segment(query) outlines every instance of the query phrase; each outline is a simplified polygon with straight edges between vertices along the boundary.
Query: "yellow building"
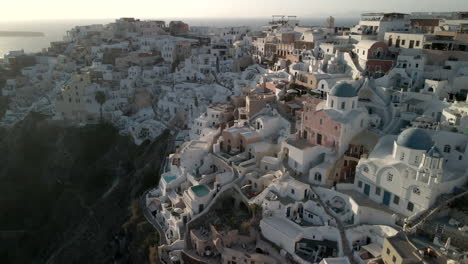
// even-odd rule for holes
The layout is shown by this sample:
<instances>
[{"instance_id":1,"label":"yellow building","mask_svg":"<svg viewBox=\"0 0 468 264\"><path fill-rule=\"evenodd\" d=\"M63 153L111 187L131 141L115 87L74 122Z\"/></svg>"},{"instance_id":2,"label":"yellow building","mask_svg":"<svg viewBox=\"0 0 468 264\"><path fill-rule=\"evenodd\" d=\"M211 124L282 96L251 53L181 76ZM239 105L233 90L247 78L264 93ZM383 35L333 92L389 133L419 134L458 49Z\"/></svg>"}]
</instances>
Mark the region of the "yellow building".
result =
<instances>
[{"instance_id":1,"label":"yellow building","mask_svg":"<svg viewBox=\"0 0 468 264\"><path fill-rule=\"evenodd\" d=\"M383 245L382 254L382 259L385 264L403 264L422 263L422 261L416 254L417 248L416 248L404 238L404 236L400 234L389 238L385 238Z\"/></svg>"},{"instance_id":2,"label":"yellow building","mask_svg":"<svg viewBox=\"0 0 468 264\"><path fill-rule=\"evenodd\" d=\"M79 122L96 122L99 117L99 113L100 105L95 101L95 96L98 86L97 84L92 83L91 74L89 73L74 73L68 82L64 84L56 101L56 107L57 113L67 120Z\"/></svg>"}]
</instances>

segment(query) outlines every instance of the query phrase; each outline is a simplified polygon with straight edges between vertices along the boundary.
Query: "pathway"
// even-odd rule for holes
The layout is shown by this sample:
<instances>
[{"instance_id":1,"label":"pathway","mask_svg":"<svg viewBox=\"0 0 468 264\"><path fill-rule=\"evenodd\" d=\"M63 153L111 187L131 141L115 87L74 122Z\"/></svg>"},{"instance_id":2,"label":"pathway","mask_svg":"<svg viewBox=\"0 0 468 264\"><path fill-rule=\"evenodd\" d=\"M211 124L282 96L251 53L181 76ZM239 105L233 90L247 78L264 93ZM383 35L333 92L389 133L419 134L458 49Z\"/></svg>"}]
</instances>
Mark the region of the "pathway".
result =
<instances>
[{"instance_id":1,"label":"pathway","mask_svg":"<svg viewBox=\"0 0 468 264\"><path fill-rule=\"evenodd\" d=\"M324 209L327 214L331 217L335 219L337 227L338 231L339 230L342 247L343 255L349 258L349 259L351 263L355 263L354 259L353 258L353 253L349 245L345 230L344 224L341 221L322 200L318 194L315 191L313 186L310 186L313 193L316 195L317 199L316 199Z\"/></svg>"}]
</instances>

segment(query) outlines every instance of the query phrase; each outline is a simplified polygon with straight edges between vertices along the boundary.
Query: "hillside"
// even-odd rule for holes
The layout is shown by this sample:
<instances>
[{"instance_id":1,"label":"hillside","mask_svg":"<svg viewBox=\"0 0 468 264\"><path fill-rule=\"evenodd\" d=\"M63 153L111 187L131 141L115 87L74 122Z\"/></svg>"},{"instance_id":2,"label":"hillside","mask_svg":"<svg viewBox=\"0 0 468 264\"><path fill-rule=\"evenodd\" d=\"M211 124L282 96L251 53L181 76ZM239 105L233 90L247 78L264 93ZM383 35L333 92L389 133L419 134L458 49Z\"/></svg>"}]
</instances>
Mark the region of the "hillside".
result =
<instances>
[{"instance_id":1,"label":"hillside","mask_svg":"<svg viewBox=\"0 0 468 264\"><path fill-rule=\"evenodd\" d=\"M142 217L137 202L140 194L147 188L157 184L157 173L170 137L168 132L163 133L154 143L145 143L138 147L133 144L129 138L120 136L112 126L104 124L79 128L66 127L51 122L38 115L32 115L9 130L0 130L0 204L0 258L2 263L144 263L148 261L148 247L157 243L157 238L152 228Z\"/></svg>"}]
</instances>

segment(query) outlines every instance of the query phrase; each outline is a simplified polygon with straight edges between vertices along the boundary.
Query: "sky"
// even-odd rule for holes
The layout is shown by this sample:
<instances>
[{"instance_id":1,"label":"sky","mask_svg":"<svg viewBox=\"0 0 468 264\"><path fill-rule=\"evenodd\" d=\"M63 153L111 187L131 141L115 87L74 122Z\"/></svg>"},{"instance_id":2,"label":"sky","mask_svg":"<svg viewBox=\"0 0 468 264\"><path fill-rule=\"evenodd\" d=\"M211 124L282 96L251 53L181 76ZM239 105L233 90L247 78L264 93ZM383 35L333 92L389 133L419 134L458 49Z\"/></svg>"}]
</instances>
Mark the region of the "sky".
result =
<instances>
[{"instance_id":1,"label":"sky","mask_svg":"<svg viewBox=\"0 0 468 264\"><path fill-rule=\"evenodd\" d=\"M468 11L468 0L328 0L324 1L312 0L0 0L0 7L1 11L0 21L50 20L61 19L104 19L124 17L133 17L145 19L156 18L228 18L269 17L273 15L296 15L300 17L317 16L324 17L330 15L338 17L356 17L362 12L376 11L389 12L393 11L404 12L431 11Z\"/></svg>"}]
</instances>

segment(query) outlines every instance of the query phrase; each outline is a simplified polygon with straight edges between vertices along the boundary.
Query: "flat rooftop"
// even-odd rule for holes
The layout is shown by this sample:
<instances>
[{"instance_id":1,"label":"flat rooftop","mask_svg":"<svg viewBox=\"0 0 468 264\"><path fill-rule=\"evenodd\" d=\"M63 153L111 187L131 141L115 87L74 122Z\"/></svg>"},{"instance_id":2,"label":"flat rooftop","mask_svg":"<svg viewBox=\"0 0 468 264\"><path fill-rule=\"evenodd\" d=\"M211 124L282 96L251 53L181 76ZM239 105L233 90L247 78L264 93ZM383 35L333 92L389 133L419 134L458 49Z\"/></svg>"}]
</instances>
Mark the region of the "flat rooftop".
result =
<instances>
[{"instance_id":1,"label":"flat rooftop","mask_svg":"<svg viewBox=\"0 0 468 264\"><path fill-rule=\"evenodd\" d=\"M402 216L388 208L388 207L382 204L380 204L370 199L366 196L354 190L340 190L338 191L349 196L360 206L363 206L376 209L390 214L394 214L398 215L403 218L403 216Z\"/></svg>"},{"instance_id":2,"label":"flat rooftop","mask_svg":"<svg viewBox=\"0 0 468 264\"><path fill-rule=\"evenodd\" d=\"M300 139L290 138L286 140L286 144L287 143L290 145L299 149L305 149L314 147L316 145L311 144L305 139Z\"/></svg>"},{"instance_id":3,"label":"flat rooftop","mask_svg":"<svg viewBox=\"0 0 468 264\"><path fill-rule=\"evenodd\" d=\"M197 149L202 150L207 148L208 147L208 143L203 141L192 141L189 146L189 147L193 149Z\"/></svg>"},{"instance_id":4,"label":"flat rooftop","mask_svg":"<svg viewBox=\"0 0 468 264\"><path fill-rule=\"evenodd\" d=\"M397 235L387 239L394 248L395 248L401 257L405 258L409 258L417 260L419 260L415 255L414 253L417 249L412 246L402 235Z\"/></svg>"}]
</instances>

